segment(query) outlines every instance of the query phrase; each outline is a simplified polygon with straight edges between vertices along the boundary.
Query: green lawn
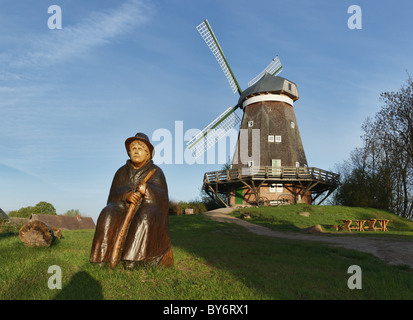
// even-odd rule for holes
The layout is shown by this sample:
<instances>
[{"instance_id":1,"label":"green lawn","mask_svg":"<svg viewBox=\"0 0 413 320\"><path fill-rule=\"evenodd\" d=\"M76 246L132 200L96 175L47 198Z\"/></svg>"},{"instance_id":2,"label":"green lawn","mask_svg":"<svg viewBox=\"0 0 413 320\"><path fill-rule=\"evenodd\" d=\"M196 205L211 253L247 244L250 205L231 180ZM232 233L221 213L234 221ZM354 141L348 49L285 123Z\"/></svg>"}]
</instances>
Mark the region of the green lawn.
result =
<instances>
[{"instance_id":1,"label":"green lawn","mask_svg":"<svg viewBox=\"0 0 413 320\"><path fill-rule=\"evenodd\" d=\"M175 264L173 268L167 269L150 268L134 270L99 268L88 262L93 234L93 230L64 231L62 239L58 240L49 248L27 248L19 239L17 234L0 234L0 299L130 299L199 300L204 299L221 300L234 299L239 300L298 299L413 299L413 271L405 266L390 266L368 254L306 242L293 241L253 235L240 226L212 221L204 215L170 216L170 228ZM359 265L362 270L362 289L349 290L347 283L350 276L347 272L350 265ZM48 279L53 275L47 273L50 265L57 265L61 267L63 289L48 289Z\"/></svg>"},{"instance_id":2,"label":"green lawn","mask_svg":"<svg viewBox=\"0 0 413 320\"><path fill-rule=\"evenodd\" d=\"M239 218L243 214L248 213L251 217L250 222L263 225L274 230L293 231L298 231L304 228L320 224L324 231L332 232L336 231L329 226L336 225L343 225L342 220L371 219L380 218L393 220L388 225L389 232L384 233L377 231L376 232L370 231L361 233L352 231L358 235L369 236L373 235L378 236L402 236L413 237L413 221L397 216L386 211L369 208L359 208L340 206L321 206L301 204L289 205L277 207L259 207L243 208L235 211L231 214ZM307 216L299 215L300 212L307 212L311 215Z\"/></svg>"}]
</instances>

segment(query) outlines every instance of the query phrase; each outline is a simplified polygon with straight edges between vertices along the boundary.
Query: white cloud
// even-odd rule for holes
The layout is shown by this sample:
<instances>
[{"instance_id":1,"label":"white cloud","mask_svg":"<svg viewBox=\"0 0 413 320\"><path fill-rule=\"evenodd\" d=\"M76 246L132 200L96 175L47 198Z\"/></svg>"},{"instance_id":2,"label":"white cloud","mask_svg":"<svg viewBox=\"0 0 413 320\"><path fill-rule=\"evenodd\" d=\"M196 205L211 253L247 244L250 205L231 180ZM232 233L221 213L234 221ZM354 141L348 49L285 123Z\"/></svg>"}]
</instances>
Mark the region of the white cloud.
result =
<instances>
[{"instance_id":1,"label":"white cloud","mask_svg":"<svg viewBox=\"0 0 413 320\"><path fill-rule=\"evenodd\" d=\"M55 141L64 141L65 148L78 146L82 140L82 132L72 132L74 124L79 125L85 130L89 127L81 118L87 111L76 107L83 105L76 100L75 106L71 104L69 99L62 101L64 89L60 89L44 75L43 69L47 72L49 66L59 63L64 63L86 55L92 50L109 43L119 37L134 31L152 17L153 9L142 0L127 0L114 9L97 11L92 13L86 18L76 24L68 25L63 24L63 30L50 30L37 36L35 41L26 43L24 52L15 48L0 54L0 118L2 122L0 129L0 161L16 168L23 168L31 165L29 171L35 174L34 166L45 167L50 158L54 158L64 148ZM87 119L91 117L86 113Z\"/></svg>"},{"instance_id":2,"label":"white cloud","mask_svg":"<svg viewBox=\"0 0 413 320\"><path fill-rule=\"evenodd\" d=\"M66 61L72 58L81 56L91 49L108 43L117 36L130 32L137 27L148 21L152 13L152 8L140 0L130 0L125 2L116 9L94 12L87 18L83 21L75 25L63 25L62 30L54 30L36 38L36 40L26 48L24 52L14 52L4 53L0 55L1 64L10 68L5 70L0 70L0 79L8 78L10 80L11 75L15 80L21 77L18 73L14 72L17 69L46 66L54 63ZM13 73L8 70L12 69Z\"/></svg>"}]
</instances>

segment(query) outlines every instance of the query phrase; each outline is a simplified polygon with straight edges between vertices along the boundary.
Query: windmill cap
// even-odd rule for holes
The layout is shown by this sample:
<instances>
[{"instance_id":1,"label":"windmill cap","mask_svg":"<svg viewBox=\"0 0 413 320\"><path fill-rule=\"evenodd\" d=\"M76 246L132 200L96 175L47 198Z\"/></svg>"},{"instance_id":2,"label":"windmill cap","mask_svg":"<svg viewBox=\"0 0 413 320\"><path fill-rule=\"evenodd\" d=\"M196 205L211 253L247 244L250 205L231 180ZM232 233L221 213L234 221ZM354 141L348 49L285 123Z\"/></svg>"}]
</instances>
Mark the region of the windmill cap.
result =
<instances>
[{"instance_id":1,"label":"windmill cap","mask_svg":"<svg viewBox=\"0 0 413 320\"><path fill-rule=\"evenodd\" d=\"M149 138L146 134L142 133L138 133L133 137L128 137L130 138L126 139L125 144L126 150L129 151L129 147L132 142L137 140L141 141L145 143L149 149L151 154L151 158L153 157L154 149L153 145L150 143Z\"/></svg>"},{"instance_id":2,"label":"windmill cap","mask_svg":"<svg viewBox=\"0 0 413 320\"><path fill-rule=\"evenodd\" d=\"M282 77L278 76L273 76L267 72L262 78L253 85L243 91L238 101L238 105L242 105L243 101L250 97L250 96L255 95L262 93L267 93L284 94L288 96L295 101L299 99L298 91L296 84Z\"/></svg>"}]
</instances>

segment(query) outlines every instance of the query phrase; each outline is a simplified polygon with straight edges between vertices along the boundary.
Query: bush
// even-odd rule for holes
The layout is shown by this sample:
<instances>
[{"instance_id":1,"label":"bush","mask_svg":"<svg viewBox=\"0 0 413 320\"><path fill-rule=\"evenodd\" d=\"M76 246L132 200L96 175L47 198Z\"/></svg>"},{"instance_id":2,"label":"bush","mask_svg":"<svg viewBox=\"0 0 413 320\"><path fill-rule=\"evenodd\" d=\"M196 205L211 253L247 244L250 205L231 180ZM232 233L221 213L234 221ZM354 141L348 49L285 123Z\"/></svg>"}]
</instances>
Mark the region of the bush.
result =
<instances>
[{"instance_id":1,"label":"bush","mask_svg":"<svg viewBox=\"0 0 413 320\"><path fill-rule=\"evenodd\" d=\"M169 205L169 210L170 214L176 215L180 215L185 213L185 209L193 209L194 213L197 214L202 213L208 211L208 210L205 204L201 201L197 200L189 201L190 202L181 201L177 202L173 200L170 200Z\"/></svg>"},{"instance_id":2,"label":"bush","mask_svg":"<svg viewBox=\"0 0 413 320\"><path fill-rule=\"evenodd\" d=\"M169 214L176 215L180 214L179 213L178 210L179 212L179 206L177 202L173 200L170 200L169 203Z\"/></svg>"},{"instance_id":3,"label":"bush","mask_svg":"<svg viewBox=\"0 0 413 320\"><path fill-rule=\"evenodd\" d=\"M11 221L9 220L3 219L1 220L0 221L0 234L3 233L18 233L20 229L21 226L16 224L11 223Z\"/></svg>"}]
</instances>

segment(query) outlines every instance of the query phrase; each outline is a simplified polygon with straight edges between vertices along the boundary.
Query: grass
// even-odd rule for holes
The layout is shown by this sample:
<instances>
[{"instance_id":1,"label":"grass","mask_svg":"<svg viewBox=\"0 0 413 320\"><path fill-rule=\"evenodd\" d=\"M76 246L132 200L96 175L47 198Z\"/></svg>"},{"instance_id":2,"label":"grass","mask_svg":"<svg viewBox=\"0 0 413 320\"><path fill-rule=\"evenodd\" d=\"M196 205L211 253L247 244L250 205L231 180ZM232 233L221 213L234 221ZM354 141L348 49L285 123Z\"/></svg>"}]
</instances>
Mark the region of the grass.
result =
<instances>
[{"instance_id":1,"label":"grass","mask_svg":"<svg viewBox=\"0 0 413 320\"><path fill-rule=\"evenodd\" d=\"M390 266L368 254L311 243L271 238L254 235L237 225L215 222L203 215L170 216L170 231L175 262L174 267L169 269L149 268L133 270L101 268L88 263L93 234L92 230L67 231L63 233L64 238L56 241L50 248L27 248L19 239L17 234L0 234L0 300L10 299L29 300L89 299L124 300L136 299L155 300L212 300L325 299L413 299L413 270L402 266ZM347 285L348 277L347 271L350 265L360 265L362 272L362 290L350 290ZM51 265L61 266L63 289L48 289L48 279L53 275L46 272Z\"/></svg>"},{"instance_id":2,"label":"grass","mask_svg":"<svg viewBox=\"0 0 413 320\"><path fill-rule=\"evenodd\" d=\"M373 235L378 236L402 236L413 237L413 222L407 219L397 216L386 211L369 208L359 208L340 206L318 206L302 204L276 207L256 207L238 209L231 214L239 218L243 214L249 214L251 217L250 222L262 225L274 230L289 231L298 231L304 228L320 224L325 231L333 232L336 231L330 227L333 225L343 225L342 220L369 219L380 218L393 220L388 225L389 232L382 233L378 231L374 232L370 231L362 233L357 232L357 235L369 236ZM307 212L310 214L308 217L297 214L301 212Z\"/></svg>"}]
</instances>

